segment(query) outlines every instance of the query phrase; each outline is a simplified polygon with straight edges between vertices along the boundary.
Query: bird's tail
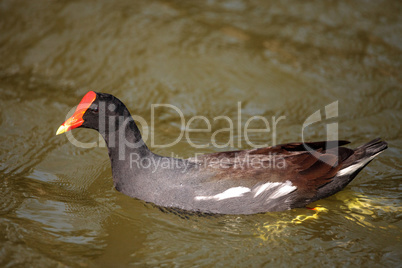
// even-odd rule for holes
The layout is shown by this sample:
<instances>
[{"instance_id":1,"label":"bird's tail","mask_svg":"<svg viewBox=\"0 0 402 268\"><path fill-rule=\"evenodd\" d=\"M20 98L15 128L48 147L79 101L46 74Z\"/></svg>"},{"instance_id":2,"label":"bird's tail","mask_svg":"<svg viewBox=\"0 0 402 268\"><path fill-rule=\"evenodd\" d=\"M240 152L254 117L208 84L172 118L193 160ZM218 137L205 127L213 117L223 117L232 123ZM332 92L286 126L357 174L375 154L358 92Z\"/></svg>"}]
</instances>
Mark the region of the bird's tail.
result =
<instances>
[{"instance_id":1,"label":"bird's tail","mask_svg":"<svg viewBox=\"0 0 402 268\"><path fill-rule=\"evenodd\" d=\"M342 168L338 171L337 176L342 176L348 174L351 176L350 180L352 180L362 168L363 168L379 154L383 151L388 147L386 142L381 140L379 137L361 146L357 147L354 151L353 155L352 155L342 163Z\"/></svg>"},{"instance_id":2,"label":"bird's tail","mask_svg":"<svg viewBox=\"0 0 402 268\"><path fill-rule=\"evenodd\" d=\"M353 154L351 154L348 158L344 160L339 171L337 173L332 181L319 189L315 200L327 197L339 191L348 185L366 165L370 163L375 157L387 148L387 143L379 138L377 138L353 150Z\"/></svg>"}]
</instances>

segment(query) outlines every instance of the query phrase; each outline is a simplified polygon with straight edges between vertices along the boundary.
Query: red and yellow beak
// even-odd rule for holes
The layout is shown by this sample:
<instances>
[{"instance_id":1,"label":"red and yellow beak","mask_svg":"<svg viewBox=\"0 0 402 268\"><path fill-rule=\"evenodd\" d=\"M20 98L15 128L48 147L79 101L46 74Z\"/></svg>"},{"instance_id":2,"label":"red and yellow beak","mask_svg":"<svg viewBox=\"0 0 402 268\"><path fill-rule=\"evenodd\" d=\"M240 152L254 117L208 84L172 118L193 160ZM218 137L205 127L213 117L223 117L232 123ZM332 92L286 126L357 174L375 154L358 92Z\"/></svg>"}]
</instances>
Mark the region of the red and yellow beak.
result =
<instances>
[{"instance_id":1,"label":"red and yellow beak","mask_svg":"<svg viewBox=\"0 0 402 268\"><path fill-rule=\"evenodd\" d=\"M84 96L73 115L62 124L58 129L56 133L56 135L58 135L78 127L82 125L84 121L83 118L82 118L86 111L91 105L96 98L96 93L92 91L90 91Z\"/></svg>"}]
</instances>

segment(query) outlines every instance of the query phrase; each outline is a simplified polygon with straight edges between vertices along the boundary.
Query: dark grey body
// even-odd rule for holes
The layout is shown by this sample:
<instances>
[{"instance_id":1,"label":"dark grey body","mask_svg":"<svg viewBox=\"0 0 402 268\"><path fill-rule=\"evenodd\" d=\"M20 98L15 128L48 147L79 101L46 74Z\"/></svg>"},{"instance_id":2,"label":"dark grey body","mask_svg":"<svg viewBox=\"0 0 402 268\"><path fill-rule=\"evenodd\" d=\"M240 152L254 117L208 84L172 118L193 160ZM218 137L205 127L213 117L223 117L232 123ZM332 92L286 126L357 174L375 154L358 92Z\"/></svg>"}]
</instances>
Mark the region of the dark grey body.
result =
<instances>
[{"instance_id":1,"label":"dark grey body","mask_svg":"<svg viewBox=\"0 0 402 268\"><path fill-rule=\"evenodd\" d=\"M121 101L109 94L97 93L97 97L91 107L99 107L99 114L89 109L83 116L84 122L82 127L98 130L107 143L111 162L114 184L117 190L129 196L153 203L159 206L208 213L233 214L250 214L291 209L297 207L303 207L312 202L331 195L343 189L357 174L365 166L378 154L387 148L387 144L377 139L354 150L340 146L348 143L343 141L307 143L308 147L316 150L320 155L314 155L305 149L305 143L292 143L266 148L232 152L224 152L206 155L198 159L177 159L160 156L152 153L143 142L140 132L127 109ZM282 160L285 166L281 169L270 166L255 168L248 166L238 166L239 161L248 163L255 160L265 163L274 160ZM211 159L225 159L225 165L217 165ZM105 127L100 127L100 118L106 118L103 123ZM106 110L113 103L114 110Z\"/></svg>"},{"instance_id":2,"label":"dark grey body","mask_svg":"<svg viewBox=\"0 0 402 268\"><path fill-rule=\"evenodd\" d=\"M232 180L218 179L216 178L220 171L214 171L214 170L184 159L176 159L155 155L150 156L156 159L160 158L179 163L180 168L176 169L156 167L152 165L151 167L139 169L131 167L124 161L117 165L122 167L113 172L114 183L117 190L129 196L153 203L159 206L177 208L185 210L209 213L234 214L251 214L269 211L277 211L286 210L292 208L291 200L293 199L291 193L276 199L269 199L269 192L254 197L254 193L251 191L238 196L217 200L213 199L209 200L197 200L196 197L209 196L215 196L222 193L231 188L238 187L246 187L252 189L262 184L254 181L244 178L241 183L234 185ZM308 200L304 205L310 203Z\"/></svg>"}]
</instances>

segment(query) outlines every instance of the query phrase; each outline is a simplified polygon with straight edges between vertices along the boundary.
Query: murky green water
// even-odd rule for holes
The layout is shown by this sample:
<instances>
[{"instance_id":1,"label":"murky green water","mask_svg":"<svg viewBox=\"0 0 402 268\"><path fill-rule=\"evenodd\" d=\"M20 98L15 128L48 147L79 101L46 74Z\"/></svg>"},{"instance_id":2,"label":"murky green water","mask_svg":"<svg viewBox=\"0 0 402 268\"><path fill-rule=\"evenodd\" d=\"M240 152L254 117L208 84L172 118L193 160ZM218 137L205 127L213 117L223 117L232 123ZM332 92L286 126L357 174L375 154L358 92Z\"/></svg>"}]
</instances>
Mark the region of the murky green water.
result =
<instances>
[{"instance_id":1,"label":"murky green water","mask_svg":"<svg viewBox=\"0 0 402 268\"><path fill-rule=\"evenodd\" d=\"M366 2L345 2L242 1L233 1L48 1L0 1L0 267L11 267L16 265L40 267L89 266L224 266L319 267L328 266L395 267L401 265L401 186L401 120L402 6L398 1ZM148 145L154 136L154 151L160 154L187 157L199 153L250 147L243 136L234 133L235 142L226 148L216 148L211 142L211 133L191 133L191 140L197 144L211 144L207 148L195 149L184 139L173 146L164 149L155 145L173 142L182 131L178 114L170 109L158 110L151 126L151 104L168 103L179 108L187 121L194 115L203 115L212 122L212 131L228 127L224 120L213 121L213 117L226 115L237 124L239 102L243 125L252 116L259 115L268 118L286 116L277 126L276 143L301 140L301 125L309 115L335 101L339 100L339 138L351 140L353 148L378 136L389 142L389 149L373 162L341 193L313 204L325 208L321 213L303 209L252 216L181 217L127 197L114 190L106 147L84 149L73 146L65 136L53 135L67 113L88 90L112 93L123 100L131 112L148 122ZM257 144L274 144L273 129L269 132L250 133L250 140ZM305 134L309 140L326 139L325 125L306 129ZM74 130L74 136L82 142L98 141L94 130ZM217 144L227 144L229 136L226 131L215 136ZM194 121L193 127L205 128L201 121ZM256 127L264 127L261 121L255 121Z\"/></svg>"}]
</instances>

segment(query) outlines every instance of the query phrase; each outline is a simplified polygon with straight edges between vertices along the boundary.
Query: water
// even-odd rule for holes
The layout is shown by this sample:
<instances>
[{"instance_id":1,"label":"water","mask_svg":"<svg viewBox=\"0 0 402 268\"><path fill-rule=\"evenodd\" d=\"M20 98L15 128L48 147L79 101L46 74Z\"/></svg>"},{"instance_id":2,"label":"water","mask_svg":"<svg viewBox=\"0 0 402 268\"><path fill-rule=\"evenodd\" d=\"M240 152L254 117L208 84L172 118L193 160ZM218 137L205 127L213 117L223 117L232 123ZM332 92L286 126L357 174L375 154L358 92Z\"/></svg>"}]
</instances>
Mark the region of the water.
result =
<instances>
[{"instance_id":1,"label":"water","mask_svg":"<svg viewBox=\"0 0 402 268\"><path fill-rule=\"evenodd\" d=\"M401 116L402 5L396 1L370 2L294 2L240 1L166 1L72 2L0 1L0 145L0 266L9 267L18 265L42 267L69 266L188 266L193 265L299 267L345 266L388 267L400 266L401 260ZM103 147L89 149L74 147L65 136L53 135L67 113L90 90L110 93L122 99L131 112L149 123L142 128L148 145L158 154L190 157L197 153L250 148L243 134L238 136L236 119L241 111L241 126L255 114L267 118L271 128L270 132L249 133L250 140L257 145L301 141L301 126L309 115L335 101L339 101L339 138L351 140L353 148L380 135L391 147L376 159L341 193L310 205L322 208L319 212L304 209L250 216L195 216L161 212L157 207L127 197L114 190L107 150ZM210 143L206 148L194 148L184 139L167 149L156 146L175 141L183 129L178 115L174 110L166 108L155 110L154 126L151 125L151 104L172 104L182 111L186 124L193 115L205 116L212 124L211 132L189 134L192 142L199 145ZM228 121L212 119L223 114L234 122L234 141L223 148L213 146L211 136L213 131L228 127ZM307 128L304 135L310 140L326 139L325 125ZM80 129L72 132L82 142L99 141L95 131ZM229 132L222 132L214 137L217 145L230 142ZM274 138L271 119L286 116L278 124ZM251 128L264 128L263 120L255 120ZM206 128L202 121L193 121L192 128Z\"/></svg>"}]
</instances>

